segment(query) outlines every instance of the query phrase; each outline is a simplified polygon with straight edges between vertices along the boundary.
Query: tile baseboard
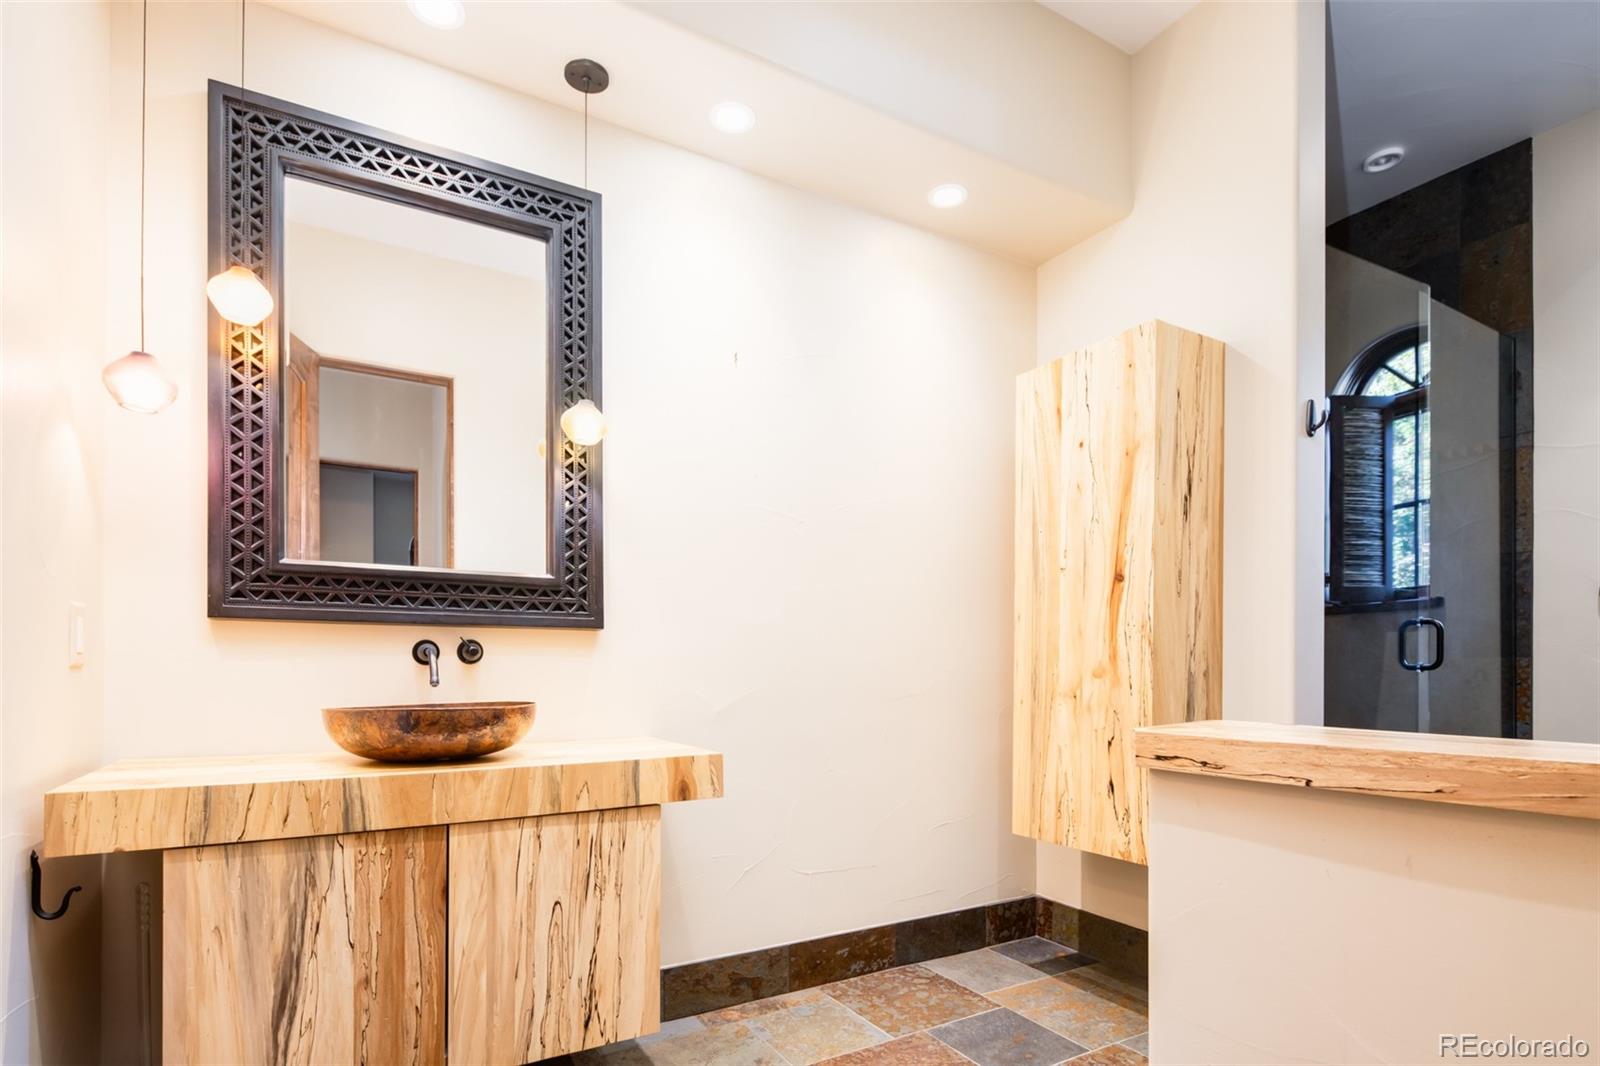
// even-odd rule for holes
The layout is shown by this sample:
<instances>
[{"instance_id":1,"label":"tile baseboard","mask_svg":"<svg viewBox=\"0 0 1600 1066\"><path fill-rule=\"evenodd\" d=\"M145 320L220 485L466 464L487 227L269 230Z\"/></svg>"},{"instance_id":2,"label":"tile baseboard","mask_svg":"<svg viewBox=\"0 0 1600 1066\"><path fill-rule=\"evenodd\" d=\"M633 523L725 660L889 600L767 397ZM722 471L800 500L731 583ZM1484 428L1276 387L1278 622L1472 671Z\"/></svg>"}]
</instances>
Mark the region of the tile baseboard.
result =
<instances>
[{"instance_id":1,"label":"tile baseboard","mask_svg":"<svg viewBox=\"0 0 1600 1066\"><path fill-rule=\"evenodd\" d=\"M662 969L661 981L662 1018L664 1022L900 966L1039 935L1144 977L1148 970L1148 939L1145 931L1038 896L1030 896Z\"/></svg>"},{"instance_id":2,"label":"tile baseboard","mask_svg":"<svg viewBox=\"0 0 1600 1066\"><path fill-rule=\"evenodd\" d=\"M1111 965L1142 977L1148 977L1148 932L1087 911L1036 896L1038 908L1038 934Z\"/></svg>"}]
</instances>

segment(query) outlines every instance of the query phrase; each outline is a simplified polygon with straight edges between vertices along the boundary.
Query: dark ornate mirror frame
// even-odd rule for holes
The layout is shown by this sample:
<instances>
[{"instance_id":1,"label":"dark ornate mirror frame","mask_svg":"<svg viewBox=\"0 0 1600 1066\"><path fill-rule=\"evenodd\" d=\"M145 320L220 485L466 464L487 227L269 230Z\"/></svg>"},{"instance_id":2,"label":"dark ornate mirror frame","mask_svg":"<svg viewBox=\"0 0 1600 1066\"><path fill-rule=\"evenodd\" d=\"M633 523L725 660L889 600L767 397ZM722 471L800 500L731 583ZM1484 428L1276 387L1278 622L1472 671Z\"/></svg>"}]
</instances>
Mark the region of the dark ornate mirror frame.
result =
<instances>
[{"instance_id":1,"label":"dark ornate mirror frame","mask_svg":"<svg viewBox=\"0 0 1600 1066\"><path fill-rule=\"evenodd\" d=\"M558 431L559 414L581 398L600 403L600 198L598 194L431 146L217 82L209 83L210 274L239 262L255 270L278 299L273 314L258 327L239 326L210 313L209 615L213 617L588 628L602 627L601 476L598 449L575 446ZM283 485L281 355L288 341L283 328L283 187L291 175L545 239L549 316L546 504L551 575L527 576L285 560L279 485Z\"/></svg>"}]
</instances>

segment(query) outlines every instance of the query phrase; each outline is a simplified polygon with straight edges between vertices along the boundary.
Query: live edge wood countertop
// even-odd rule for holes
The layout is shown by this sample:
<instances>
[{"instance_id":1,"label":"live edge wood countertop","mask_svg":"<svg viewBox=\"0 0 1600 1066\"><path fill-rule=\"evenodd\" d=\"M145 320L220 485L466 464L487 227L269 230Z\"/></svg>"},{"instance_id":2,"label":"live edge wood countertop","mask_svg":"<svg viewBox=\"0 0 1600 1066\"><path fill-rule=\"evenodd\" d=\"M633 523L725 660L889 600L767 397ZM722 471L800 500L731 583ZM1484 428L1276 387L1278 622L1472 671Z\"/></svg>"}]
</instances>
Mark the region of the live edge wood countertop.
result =
<instances>
[{"instance_id":1,"label":"live edge wood countertop","mask_svg":"<svg viewBox=\"0 0 1600 1066\"><path fill-rule=\"evenodd\" d=\"M1137 729L1135 744L1137 764L1143 768L1300 787L1600 820L1600 745L1274 724L1232 720L1211 720Z\"/></svg>"},{"instance_id":2,"label":"live edge wood countertop","mask_svg":"<svg viewBox=\"0 0 1600 1066\"><path fill-rule=\"evenodd\" d=\"M43 854L48 858L109 852L174 848L505 819L721 797L723 790L722 754L648 737L610 740L526 742L496 754L464 762L407 765L374 763L338 750L314 754L126 760L114 763L45 793Z\"/></svg>"}]
</instances>

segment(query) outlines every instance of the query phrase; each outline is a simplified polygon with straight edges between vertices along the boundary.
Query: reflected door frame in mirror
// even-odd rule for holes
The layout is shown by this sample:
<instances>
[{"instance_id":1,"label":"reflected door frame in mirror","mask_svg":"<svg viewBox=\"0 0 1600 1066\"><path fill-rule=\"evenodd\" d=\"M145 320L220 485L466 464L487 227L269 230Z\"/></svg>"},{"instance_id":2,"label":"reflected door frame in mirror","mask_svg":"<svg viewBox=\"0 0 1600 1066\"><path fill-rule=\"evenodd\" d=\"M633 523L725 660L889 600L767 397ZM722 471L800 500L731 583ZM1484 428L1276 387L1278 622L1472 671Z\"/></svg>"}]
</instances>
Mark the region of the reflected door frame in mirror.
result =
<instances>
[{"instance_id":1,"label":"reflected door frame in mirror","mask_svg":"<svg viewBox=\"0 0 1600 1066\"><path fill-rule=\"evenodd\" d=\"M600 628L603 622L600 463L598 446L579 447L559 431L560 412L583 398L600 404L600 197L596 193L423 144L387 132L213 81L209 91L210 274L239 262L257 272L279 301L271 316L254 328L226 321L209 309L209 616L334 621ZM549 576L494 574L285 559L282 347L288 343L283 304L283 194L290 174L536 237L547 242L548 370L546 428Z\"/></svg>"}]
</instances>

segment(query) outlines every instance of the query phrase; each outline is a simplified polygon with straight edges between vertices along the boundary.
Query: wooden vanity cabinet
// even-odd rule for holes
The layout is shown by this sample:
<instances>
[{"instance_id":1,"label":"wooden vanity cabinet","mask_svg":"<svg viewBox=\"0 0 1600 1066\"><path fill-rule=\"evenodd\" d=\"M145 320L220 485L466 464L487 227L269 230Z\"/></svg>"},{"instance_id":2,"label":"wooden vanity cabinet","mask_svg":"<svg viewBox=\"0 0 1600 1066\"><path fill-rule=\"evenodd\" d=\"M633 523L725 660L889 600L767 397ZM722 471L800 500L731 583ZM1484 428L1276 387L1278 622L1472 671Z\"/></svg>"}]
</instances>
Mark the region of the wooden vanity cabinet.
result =
<instances>
[{"instance_id":1,"label":"wooden vanity cabinet","mask_svg":"<svg viewBox=\"0 0 1600 1066\"><path fill-rule=\"evenodd\" d=\"M436 827L173 850L164 853L163 1019L164 1059L174 1063L440 1063L449 1060L483 1066L525 1063L651 1033L659 1027L659 807L651 806Z\"/></svg>"},{"instance_id":2,"label":"wooden vanity cabinet","mask_svg":"<svg viewBox=\"0 0 1600 1066\"><path fill-rule=\"evenodd\" d=\"M648 1034L659 1028L660 807L639 807L453 826L450 831L448 1025L451 1061L475 1064L519 1064Z\"/></svg>"},{"instance_id":3,"label":"wooden vanity cabinet","mask_svg":"<svg viewBox=\"0 0 1600 1066\"><path fill-rule=\"evenodd\" d=\"M162 1058L168 1063L441 1063L445 1058L446 828L422 828L170 850L163 854L162 964Z\"/></svg>"},{"instance_id":4,"label":"wooden vanity cabinet","mask_svg":"<svg viewBox=\"0 0 1600 1066\"><path fill-rule=\"evenodd\" d=\"M660 1027L660 804L722 795L721 754L647 740L526 744L497 760L443 767L395 768L329 756L213 763L186 760L117 764L53 790L46 795L45 857L113 851L160 852L159 1056L169 1063L520 1064L647 1034Z\"/></svg>"}]
</instances>

